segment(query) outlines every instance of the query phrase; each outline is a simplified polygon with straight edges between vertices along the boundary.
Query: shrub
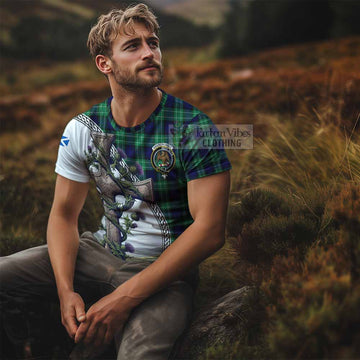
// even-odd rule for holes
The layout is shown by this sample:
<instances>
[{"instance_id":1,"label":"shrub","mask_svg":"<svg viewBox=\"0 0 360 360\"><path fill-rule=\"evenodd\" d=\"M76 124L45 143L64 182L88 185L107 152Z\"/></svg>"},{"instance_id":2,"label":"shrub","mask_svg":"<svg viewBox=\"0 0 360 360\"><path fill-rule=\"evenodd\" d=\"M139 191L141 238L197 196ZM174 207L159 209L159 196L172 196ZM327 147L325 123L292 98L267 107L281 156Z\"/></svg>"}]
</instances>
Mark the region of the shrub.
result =
<instances>
[{"instance_id":1,"label":"shrub","mask_svg":"<svg viewBox=\"0 0 360 360\"><path fill-rule=\"evenodd\" d=\"M234 244L240 258L258 264L271 264L272 259L277 255L286 255L290 249L299 249L299 255L305 256L308 247L320 238L326 238L336 229L326 210L326 202L330 194L325 188L321 191L310 190L295 196L285 196L266 190L257 189L249 192L239 203L230 206L228 226L229 235L238 237Z\"/></svg>"},{"instance_id":2,"label":"shrub","mask_svg":"<svg viewBox=\"0 0 360 360\"><path fill-rule=\"evenodd\" d=\"M239 251L241 256L247 260L256 263L269 263L277 255L287 255L289 249L296 248L300 249L302 253L305 253L308 246L316 239L317 233L316 223L302 216L292 215L288 217L282 216L271 216L256 219L250 223L245 225L239 237Z\"/></svg>"},{"instance_id":3,"label":"shrub","mask_svg":"<svg viewBox=\"0 0 360 360\"><path fill-rule=\"evenodd\" d=\"M336 195L331 204L334 218L341 223L341 228L340 241L343 243L346 256L350 265L351 278L353 283L360 281L360 244L359 240L360 228L360 185L354 184L347 184L337 196Z\"/></svg>"},{"instance_id":4,"label":"shrub","mask_svg":"<svg viewBox=\"0 0 360 360\"><path fill-rule=\"evenodd\" d=\"M356 357L359 350L360 326L360 287L351 288L350 276L345 265L346 261L338 244L326 250L318 246L311 249L308 254L304 263L300 263L295 256L285 257L277 257L274 261L270 281L263 283L263 288L269 299L268 312L270 320L266 338L270 351L271 356L282 359L291 358L341 358Z\"/></svg>"},{"instance_id":5,"label":"shrub","mask_svg":"<svg viewBox=\"0 0 360 360\"><path fill-rule=\"evenodd\" d=\"M269 190L255 189L246 194L241 200L241 202L231 205L229 209L228 222L228 230L230 236L237 236L241 231L244 224L251 221L255 218L267 215L288 215L290 212L288 205L283 197Z\"/></svg>"}]
</instances>

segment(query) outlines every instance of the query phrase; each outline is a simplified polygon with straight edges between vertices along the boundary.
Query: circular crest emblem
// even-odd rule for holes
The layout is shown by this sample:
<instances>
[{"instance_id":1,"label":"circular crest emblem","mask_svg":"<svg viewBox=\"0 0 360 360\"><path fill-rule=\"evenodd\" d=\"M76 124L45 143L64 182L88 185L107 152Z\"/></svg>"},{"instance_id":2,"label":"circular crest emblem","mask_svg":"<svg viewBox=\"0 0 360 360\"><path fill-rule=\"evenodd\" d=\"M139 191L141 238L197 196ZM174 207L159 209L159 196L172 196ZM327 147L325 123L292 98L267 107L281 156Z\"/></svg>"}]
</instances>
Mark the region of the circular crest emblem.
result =
<instances>
[{"instance_id":1,"label":"circular crest emblem","mask_svg":"<svg viewBox=\"0 0 360 360\"><path fill-rule=\"evenodd\" d=\"M173 148L170 144L164 143L160 143L153 146L152 149L151 159L151 163L153 167L156 171L161 173L163 178L166 178L169 173L175 164L175 153L173 152Z\"/></svg>"}]
</instances>

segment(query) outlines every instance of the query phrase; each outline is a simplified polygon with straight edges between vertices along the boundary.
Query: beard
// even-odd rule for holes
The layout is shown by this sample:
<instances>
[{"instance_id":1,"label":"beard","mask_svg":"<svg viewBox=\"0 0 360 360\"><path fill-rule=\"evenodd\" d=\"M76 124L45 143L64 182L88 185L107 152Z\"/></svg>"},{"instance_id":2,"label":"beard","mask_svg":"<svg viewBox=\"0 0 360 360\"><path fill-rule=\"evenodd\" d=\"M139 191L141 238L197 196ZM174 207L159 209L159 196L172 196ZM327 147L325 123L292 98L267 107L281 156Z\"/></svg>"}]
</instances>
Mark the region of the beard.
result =
<instances>
[{"instance_id":1,"label":"beard","mask_svg":"<svg viewBox=\"0 0 360 360\"><path fill-rule=\"evenodd\" d=\"M156 87L161 83L163 76L163 69L161 63L153 63L142 66L144 67L139 67L132 71L128 69L122 69L115 64L114 63L113 73L115 81L121 86L129 90L148 89ZM142 77L140 73L146 65L146 67L152 66L156 67L156 70L149 71L149 74L145 74L145 71Z\"/></svg>"}]
</instances>

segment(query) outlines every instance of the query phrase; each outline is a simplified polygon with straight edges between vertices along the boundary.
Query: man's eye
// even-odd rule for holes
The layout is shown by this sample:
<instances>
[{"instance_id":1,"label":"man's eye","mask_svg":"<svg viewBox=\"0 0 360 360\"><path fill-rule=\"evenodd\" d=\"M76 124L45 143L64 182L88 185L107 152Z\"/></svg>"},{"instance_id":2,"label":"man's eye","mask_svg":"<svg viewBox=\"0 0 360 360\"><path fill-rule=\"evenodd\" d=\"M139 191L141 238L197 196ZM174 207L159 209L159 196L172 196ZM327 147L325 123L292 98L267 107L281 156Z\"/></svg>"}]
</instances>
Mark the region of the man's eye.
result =
<instances>
[{"instance_id":1,"label":"man's eye","mask_svg":"<svg viewBox=\"0 0 360 360\"><path fill-rule=\"evenodd\" d=\"M127 50L132 50L137 48L137 44L132 44L128 46L124 49Z\"/></svg>"},{"instance_id":2,"label":"man's eye","mask_svg":"<svg viewBox=\"0 0 360 360\"><path fill-rule=\"evenodd\" d=\"M149 46L153 48L157 48L159 45L157 41L150 41L149 44Z\"/></svg>"}]
</instances>

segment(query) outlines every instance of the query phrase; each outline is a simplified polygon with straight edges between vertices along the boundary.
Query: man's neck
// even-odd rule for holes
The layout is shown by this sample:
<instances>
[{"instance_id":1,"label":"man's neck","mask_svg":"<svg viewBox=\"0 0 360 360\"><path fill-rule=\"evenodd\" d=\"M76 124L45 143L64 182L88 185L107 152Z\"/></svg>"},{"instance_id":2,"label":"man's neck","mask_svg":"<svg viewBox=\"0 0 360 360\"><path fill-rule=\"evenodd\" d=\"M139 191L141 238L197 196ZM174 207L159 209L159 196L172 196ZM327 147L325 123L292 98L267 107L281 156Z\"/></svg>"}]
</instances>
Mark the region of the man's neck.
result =
<instances>
[{"instance_id":1,"label":"man's neck","mask_svg":"<svg viewBox=\"0 0 360 360\"><path fill-rule=\"evenodd\" d=\"M125 127L133 127L142 123L150 116L160 103L162 95L161 91L154 87L149 89L141 89L134 91L129 91L123 88L119 88L113 91L113 99L111 103L111 109L114 120L119 125Z\"/></svg>"}]
</instances>

